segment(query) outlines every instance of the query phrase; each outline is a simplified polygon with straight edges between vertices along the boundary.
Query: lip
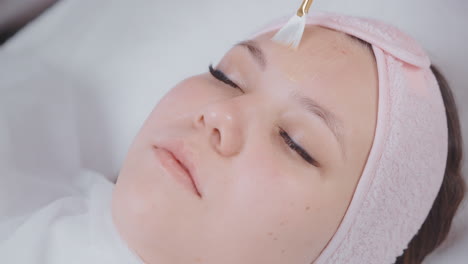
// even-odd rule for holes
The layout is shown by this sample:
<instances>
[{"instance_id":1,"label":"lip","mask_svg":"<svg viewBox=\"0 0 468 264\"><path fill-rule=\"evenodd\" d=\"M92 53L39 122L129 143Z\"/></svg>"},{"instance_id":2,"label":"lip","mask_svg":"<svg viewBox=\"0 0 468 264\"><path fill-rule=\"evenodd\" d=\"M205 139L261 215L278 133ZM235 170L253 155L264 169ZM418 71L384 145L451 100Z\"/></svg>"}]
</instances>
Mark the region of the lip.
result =
<instances>
[{"instance_id":1,"label":"lip","mask_svg":"<svg viewBox=\"0 0 468 264\"><path fill-rule=\"evenodd\" d=\"M161 147L153 146L153 149L158 159L165 170L175 178L178 182L187 187L195 194L201 198L202 196L197 186L196 180L194 177L194 167L192 162L188 158L179 144L174 144L170 145Z\"/></svg>"}]
</instances>

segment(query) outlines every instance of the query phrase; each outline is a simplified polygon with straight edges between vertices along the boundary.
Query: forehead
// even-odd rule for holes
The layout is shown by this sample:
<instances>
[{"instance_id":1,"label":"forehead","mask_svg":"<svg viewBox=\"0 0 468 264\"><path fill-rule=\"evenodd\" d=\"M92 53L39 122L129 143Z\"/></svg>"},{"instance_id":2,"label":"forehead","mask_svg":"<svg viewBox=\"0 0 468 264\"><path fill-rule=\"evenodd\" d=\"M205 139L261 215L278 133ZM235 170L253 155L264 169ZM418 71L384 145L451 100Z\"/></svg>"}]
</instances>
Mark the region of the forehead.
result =
<instances>
[{"instance_id":1,"label":"forehead","mask_svg":"<svg viewBox=\"0 0 468 264\"><path fill-rule=\"evenodd\" d=\"M345 80L342 78L336 78L337 72L353 72L357 75L362 68L357 66L365 66L369 63L370 51L361 43L344 33L318 26L306 26L300 46L297 50L289 49L270 40L275 32L270 32L259 36L255 39L262 47L271 65L274 65L292 81L301 82L322 81L326 80L331 84L335 81Z\"/></svg>"}]
</instances>

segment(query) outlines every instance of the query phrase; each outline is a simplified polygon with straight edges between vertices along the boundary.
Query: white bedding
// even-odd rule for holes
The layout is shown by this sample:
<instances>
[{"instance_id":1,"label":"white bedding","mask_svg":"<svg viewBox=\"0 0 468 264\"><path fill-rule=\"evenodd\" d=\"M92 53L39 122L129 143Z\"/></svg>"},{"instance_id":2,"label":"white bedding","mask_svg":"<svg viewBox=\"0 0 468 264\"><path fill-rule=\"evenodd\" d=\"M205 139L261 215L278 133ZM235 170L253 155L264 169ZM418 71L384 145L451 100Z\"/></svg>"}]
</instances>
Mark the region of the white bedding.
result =
<instances>
[{"instance_id":1,"label":"white bedding","mask_svg":"<svg viewBox=\"0 0 468 264\"><path fill-rule=\"evenodd\" d=\"M35 183L34 192L25 193L8 183L8 190L1 189L11 194L19 190L23 195L8 200L11 206L6 210L9 215L8 219L0 221L0 258L3 263L26 264L79 264L86 263L95 264L102 263L125 264L142 264L143 262L131 251L120 237L112 221L111 212L111 197L114 184L93 171L81 170L75 174L75 180L70 180L65 184L45 182L38 178L52 179L48 176L58 175L67 176L56 172L43 173L21 172L14 170L8 171L2 170L2 174L6 172L11 179L34 175L38 177L34 180L29 179L29 183ZM56 197L45 203L39 204L35 201L41 192ZM2 205L1 212L5 211ZM10 190L12 186L15 190Z\"/></svg>"},{"instance_id":2,"label":"white bedding","mask_svg":"<svg viewBox=\"0 0 468 264\"><path fill-rule=\"evenodd\" d=\"M231 45L247 37L257 28L274 18L294 12L296 6L290 1L219 1L215 0L191 1L62 0L0 48L0 168L8 166L28 171L46 171L50 169L71 172L84 168L95 170L114 182L131 140L148 114L164 93L179 81L190 75L205 71L210 62L216 62ZM467 53L463 54L468 37L466 12L468 8L468 1L402 0L389 1L363 0L328 0L315 2L313 8L374 17L388 21L404 29L421 41L436 62L446 74L457 96L463 124L468 124L468 106L462 104L468 97L465 63L468 59ZM425 263L468 263L468 205L464 203L465 210L460 212L447 242ZM65 181L68 179L57 176L56 181ZM0 201L8 200L1 192ZM75 175L72 173L62 173L56 175ZM467 130L463 135L468 138Z\"/></svg>"}]
</instances>

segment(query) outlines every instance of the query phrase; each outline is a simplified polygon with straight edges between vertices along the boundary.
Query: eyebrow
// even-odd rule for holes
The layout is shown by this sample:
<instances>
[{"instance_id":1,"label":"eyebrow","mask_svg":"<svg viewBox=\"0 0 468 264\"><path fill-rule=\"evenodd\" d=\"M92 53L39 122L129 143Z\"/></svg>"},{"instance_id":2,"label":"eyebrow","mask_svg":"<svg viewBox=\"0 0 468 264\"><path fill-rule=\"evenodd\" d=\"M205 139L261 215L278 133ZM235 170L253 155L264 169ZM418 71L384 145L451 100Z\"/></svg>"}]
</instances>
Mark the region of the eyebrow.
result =
<instances>
[{"instance_id":1,"label":"eyebrow","mask_svg":"<svg viewBox=\"0 0 468 264\"><path fill-rule=\"evenodd\" d=\"M332 112L326 108L322 106L316 101L296 91L290 92L290 96L301 105L304 109L318 117L322 120L331 131L339 145L342 152L343 157L345 157L345 152L343 136L342 131L343 126L343 122Z\"/></svg>"},{"instance_id":2,"label":"eyebrow","mask_svg":"<svg viewBox=\"0 0 468 264\"><path fill-rule=\"evenodd\" d=\"M295 100L307 111L319 117L326 125L330 129L338 143L341 149L343 157L345 156L345 152L343 136L341 132L343 126L343 122L339 119L329 110L319 104L314 100L296 91L291 93L290 96ZM259 65L263 72L264 71L267 63L265 54L256 42L252 40L246 40L238 43L234 46L241 46L247 48L249 52L255 60Z\"/></svg>"},{"instance_id":3,"label":"eyebrow","mask_svg":"<svg viewBox=\"0 0 468 264\"><path fill-rule=\"evenodd\" d=\"M241 46L247 48L250 53L255 60L259 65L263 72L265 70L266 66L266 58L264 53L255 41L251 40L245 40L247 41L242 41L236 44L235 46Z\"/></svg>"}]
</instances>

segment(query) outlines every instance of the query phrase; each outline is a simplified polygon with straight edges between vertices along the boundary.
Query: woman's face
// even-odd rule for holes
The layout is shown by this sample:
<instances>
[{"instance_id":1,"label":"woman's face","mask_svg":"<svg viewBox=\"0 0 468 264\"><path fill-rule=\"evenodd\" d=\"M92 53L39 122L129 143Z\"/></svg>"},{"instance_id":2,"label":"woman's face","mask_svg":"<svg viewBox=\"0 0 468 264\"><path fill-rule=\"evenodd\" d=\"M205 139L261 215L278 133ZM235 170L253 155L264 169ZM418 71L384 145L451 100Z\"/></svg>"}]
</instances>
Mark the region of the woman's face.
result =
<instances>
[{"instance_id":1,"label":"woman's face","mask_svg":"<svg viewBox=\"0 0 468 264\"><path fill-rule=\"evenodd\" d=\"M375 60L370 49L345 34L319 27L307 27L299 50L294 51L271 41L272 33L268 33L233 47L214 68L214 74L225 81L218 80L209 72L188 78L173 88L159 103L148 117L131 146L117 181L113 198L113 216L117 229L128 244L146 263L256 263L282 263L307 264L317 257L336 231L347 209L371 148L376 123L378 86ZM166 162L158 158L162 148L174 147L184 155L200 196L188 187L163 166Z\"/></svg>"}]
</instances>

